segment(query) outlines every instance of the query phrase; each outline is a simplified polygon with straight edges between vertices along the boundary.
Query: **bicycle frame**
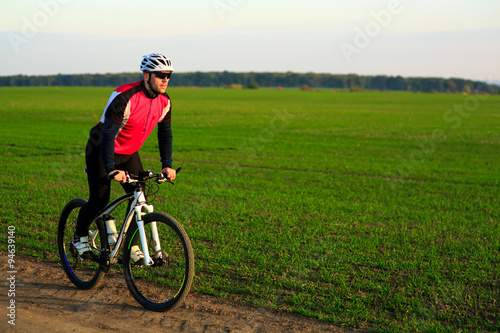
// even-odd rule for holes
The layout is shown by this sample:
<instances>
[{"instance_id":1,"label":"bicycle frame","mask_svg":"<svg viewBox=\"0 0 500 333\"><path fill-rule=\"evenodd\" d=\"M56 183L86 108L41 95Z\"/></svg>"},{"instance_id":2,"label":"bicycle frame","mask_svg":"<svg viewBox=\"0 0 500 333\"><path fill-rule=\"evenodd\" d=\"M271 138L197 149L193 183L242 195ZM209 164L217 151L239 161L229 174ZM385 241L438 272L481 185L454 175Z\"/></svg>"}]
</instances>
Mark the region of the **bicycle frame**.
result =
<instances>
[{"instance_id":1,"label":"bicycle frame","mask_svg":"<svg viewBox=\"0 0 500 333\"><path fill-rule=\"evenodd\" d=\"M97 216L95 220L103 216L108 215L124 202L132 200L128 210L122 227L115 245L110 254L110 264L115 264L119 256L117 256L119 248L120 248L134 216L138 227L139 234L141 241L145 264L150 265L155 264L149 253L149 250L147 244L147 239L142 218L145 214L154 212L153 206L147 204L142 188L138 187L135 191L126 194L116 199L107 205ZM156 222L151 223L152 234L156 252L160 253L161 249ZM97 236L97 232L91 235L92 239L88 241L94 242Z\"/></svg>"}]
</instances>

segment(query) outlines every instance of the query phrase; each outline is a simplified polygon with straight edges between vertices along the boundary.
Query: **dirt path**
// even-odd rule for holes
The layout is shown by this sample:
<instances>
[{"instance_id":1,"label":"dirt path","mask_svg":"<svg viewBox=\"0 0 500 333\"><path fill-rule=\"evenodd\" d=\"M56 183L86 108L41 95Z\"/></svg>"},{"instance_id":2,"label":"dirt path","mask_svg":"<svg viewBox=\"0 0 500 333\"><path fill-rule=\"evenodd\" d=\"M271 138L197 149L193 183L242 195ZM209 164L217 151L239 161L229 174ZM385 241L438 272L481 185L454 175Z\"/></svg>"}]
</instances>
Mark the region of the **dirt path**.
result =
<instances>
[{"instance_id":1,"label":"dirt path","mask_svg":"<svg viewBox=\"0 0 500 333\"><path fill-rule=\"evenodd\" d=\"M99 332L108 331L133 332L289 332L360 332L356 330L336 327L330 324L276 311L260 308L254 308L237 304L230 301L192 292L178 309L163 313L157 313L145 310L137 304L129 293L121 274L113 273L108 274L97 288L89 291L78 290L70 283L59 264L33 258L28 256L16 255L16 263L15 283L11 286L7 254L0 252L0 274L1 284L0 301L1 317L0 332ZM11 300L15 300L15 326L8 324ZM15 296L9 295L10 286L15 288Z\"/></svg>"}]
</instances>

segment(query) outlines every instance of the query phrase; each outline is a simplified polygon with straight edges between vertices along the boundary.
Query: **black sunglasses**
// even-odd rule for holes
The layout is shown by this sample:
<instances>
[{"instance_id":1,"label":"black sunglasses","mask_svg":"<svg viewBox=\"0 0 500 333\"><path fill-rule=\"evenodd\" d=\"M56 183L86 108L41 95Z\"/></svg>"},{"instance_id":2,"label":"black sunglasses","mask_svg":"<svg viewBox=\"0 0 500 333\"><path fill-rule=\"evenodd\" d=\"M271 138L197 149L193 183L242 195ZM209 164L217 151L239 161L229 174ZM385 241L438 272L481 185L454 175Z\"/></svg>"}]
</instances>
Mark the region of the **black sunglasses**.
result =
<instances>
[{"instance_id":1,"label":"black sunglasses","mask_svg":"<svg viewBox=\"0 0 500 333\"><path fill-rule=\"evenodd\" d=\"M159 72L154 72L155 76L160 79L166 79L164 78L170 79L172 72L165 73Z\"/></svg>"}]
</instances>

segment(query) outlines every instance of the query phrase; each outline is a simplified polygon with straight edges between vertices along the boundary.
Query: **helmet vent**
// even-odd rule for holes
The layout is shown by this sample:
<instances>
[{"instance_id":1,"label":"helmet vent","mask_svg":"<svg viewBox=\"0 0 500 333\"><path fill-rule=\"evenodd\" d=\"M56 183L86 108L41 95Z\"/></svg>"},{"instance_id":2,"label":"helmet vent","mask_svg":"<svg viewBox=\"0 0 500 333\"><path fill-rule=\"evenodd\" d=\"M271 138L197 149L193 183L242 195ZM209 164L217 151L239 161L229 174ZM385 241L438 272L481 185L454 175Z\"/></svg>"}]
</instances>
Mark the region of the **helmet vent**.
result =
<instances>
[{"instance_id":1,"label":"helmet vent","mask_svg":"<svg viewBox=\"0 0 500 333\"><path fill-rule=\"evenodd\" d=\"M143 59L140 66L142 72L143 71L174 71L170 59L159 53L153 53L148 55L143 56Z\"/></svg>"}]
</instances>

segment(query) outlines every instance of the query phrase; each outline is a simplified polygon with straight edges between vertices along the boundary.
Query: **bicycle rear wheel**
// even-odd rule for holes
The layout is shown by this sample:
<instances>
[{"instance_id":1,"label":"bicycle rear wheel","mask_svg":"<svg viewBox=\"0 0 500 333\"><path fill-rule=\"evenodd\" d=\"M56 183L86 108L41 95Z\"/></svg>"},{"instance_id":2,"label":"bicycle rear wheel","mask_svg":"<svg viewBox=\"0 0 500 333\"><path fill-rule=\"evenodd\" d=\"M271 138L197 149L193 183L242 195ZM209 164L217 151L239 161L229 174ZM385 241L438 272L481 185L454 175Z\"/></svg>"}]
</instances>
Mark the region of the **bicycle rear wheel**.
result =
<instances>
[{"instance_id":1,"label":"bicycle rear wheel","mask_svg":"<svg viewBox=\"0 0 500 333\"><path fill-rule=\"evenodd\" d=\"M80 209L88 200L78 198L70 201L64 208L61 214L58 227L58 248L61 261L64 270L71 282L76 285L79 289L90 289L99 283L104 275L104 271L101 270L100 263L92 260L82 260L77 251L72 244L73 236L76 229L77 220ZM89 243L93 252L98 256L102 247L101 244L105 244L105 232L103 232L103 226L98 226L94 221L89 228Z\"/></svg>"},{"instance_id":2,"label":"bicycle rear wheel","mask_svg":"<svg viewBox=\"0 0 500 333\"><path fill-rule=\"evenodd\" d=\"M138 303L149 310L158 311L164 311L172 309L179 305L188 294L192 284L194 273L194 256L190 240L185 230L173 217L162 213L150 213L143 216L149 252L155 263L149 266L140 266L135 264L131 257L131 249L133 245L138 245L142 249L140 238L137 225L133 223L127 234L123 250L123 266L126 283L131 293ZM154 244L151 227L152 222L156 222L161 246L161 253L155 252Z\"/></svg>"}]
</instances>

